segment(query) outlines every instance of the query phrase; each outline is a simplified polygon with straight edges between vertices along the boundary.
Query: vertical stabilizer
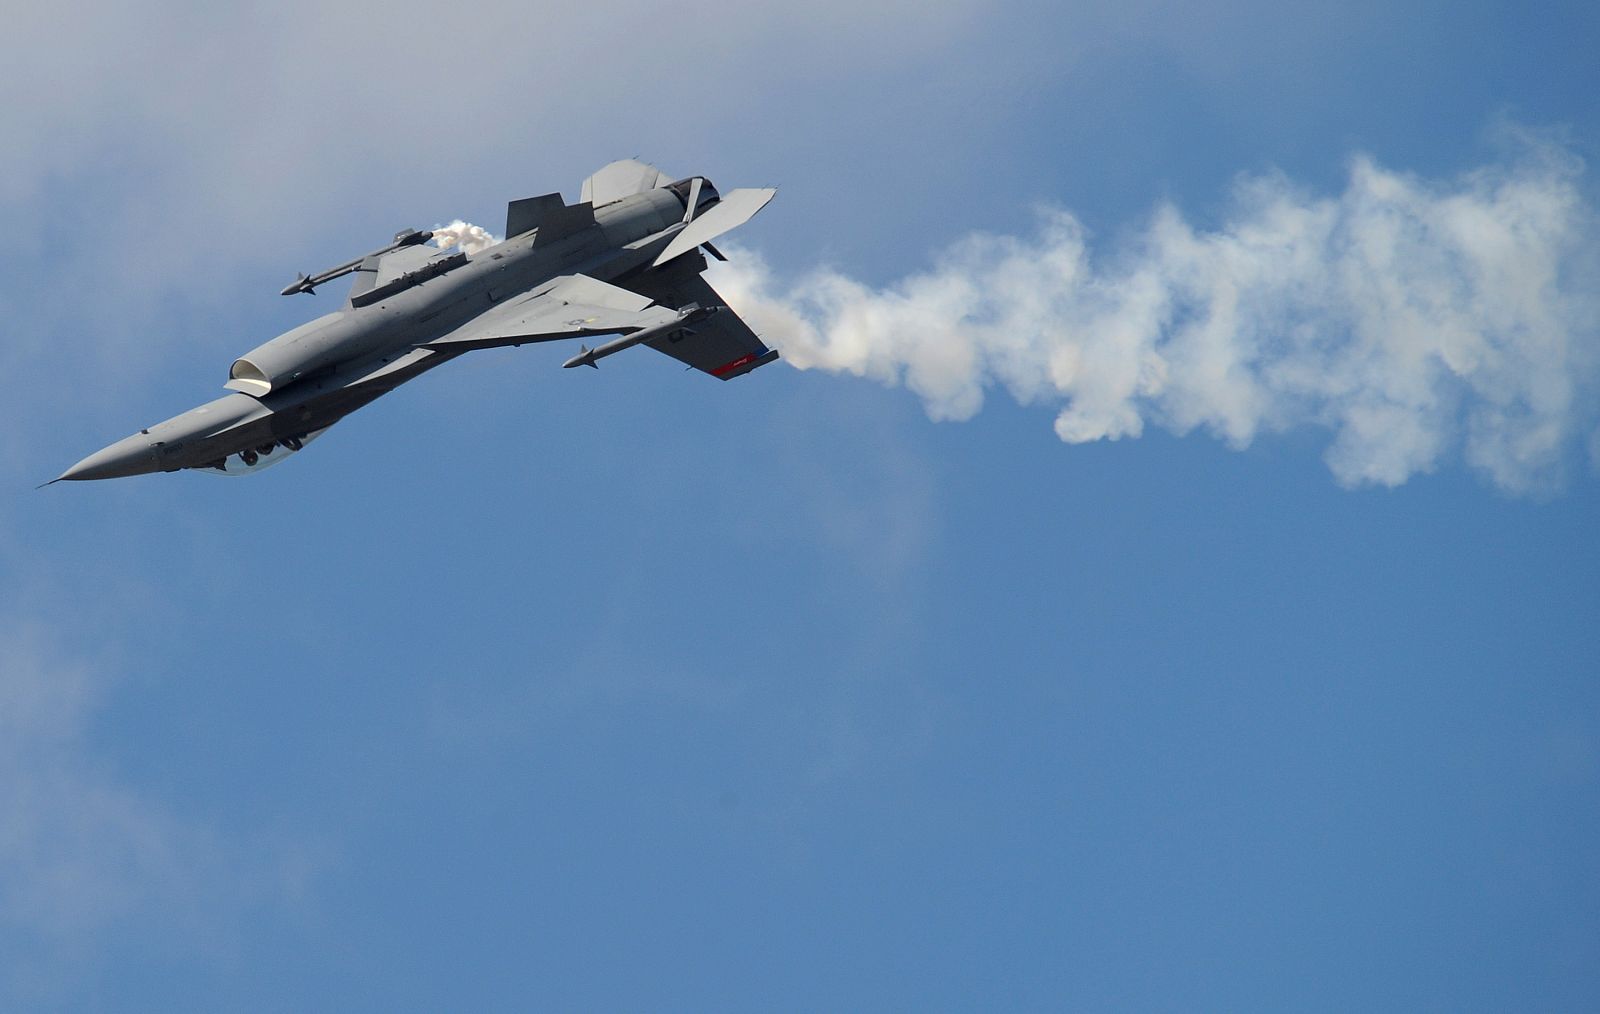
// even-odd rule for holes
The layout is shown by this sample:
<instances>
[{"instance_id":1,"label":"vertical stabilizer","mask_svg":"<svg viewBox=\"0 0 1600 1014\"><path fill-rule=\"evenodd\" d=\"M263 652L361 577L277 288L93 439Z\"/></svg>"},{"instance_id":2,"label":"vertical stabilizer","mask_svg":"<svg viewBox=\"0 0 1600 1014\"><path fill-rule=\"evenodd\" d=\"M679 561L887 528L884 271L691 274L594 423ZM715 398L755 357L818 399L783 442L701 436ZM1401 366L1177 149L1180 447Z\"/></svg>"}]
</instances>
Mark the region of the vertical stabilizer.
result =
<instances>
[{"instance_id":1,"label":"vertical stabilizer","mask_svg":"<svg viewBox=\"0 0 1600 1014\"><path fill-rule=\"evenodd\" d=\"M581 186L580 200L598 207L637 193L641 193L673 182L673 178L651 165L630 159L612 162L586 179Z\"/></svg>"},{"instance_id":2,"label":"vertical stabilizer","mask_svg":"<svg viewBox=\"0 0 1600 1014\"><path fill-rule=\"evenodd\" d=\"M558 192L508 203L506 233L508 239L535 229L539 229L539 242L546 242L574 233L594 224L593 206L587 202L569 206L565 203Z\"/></svg>"}]
</instances>

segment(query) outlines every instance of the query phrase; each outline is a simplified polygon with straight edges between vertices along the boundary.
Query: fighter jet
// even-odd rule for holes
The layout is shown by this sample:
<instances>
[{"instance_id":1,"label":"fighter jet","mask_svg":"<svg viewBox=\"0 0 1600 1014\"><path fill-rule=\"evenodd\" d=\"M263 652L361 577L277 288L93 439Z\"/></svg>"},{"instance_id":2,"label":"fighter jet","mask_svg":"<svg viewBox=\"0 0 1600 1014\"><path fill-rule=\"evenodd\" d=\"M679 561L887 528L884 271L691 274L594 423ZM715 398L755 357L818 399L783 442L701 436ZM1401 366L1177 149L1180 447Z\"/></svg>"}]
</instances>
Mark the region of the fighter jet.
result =
<instances>
[{"instance_id":1,"label":"fighter jet","mask_svg":"<svg viewBox=\"0 0 1600 1014\"><path fill-rule=\"evenodd\" d=\"M355 275L346 305L266 342L233 362L225 388L235 392L142 430L83 459L54 481L101 479L188 469L230 475L254 473L299 451L340 419L429 370L473 350L565 339L619 336L590 348L587 343L563 365L598 367L599 360L636 346L645 345L723 381L739 377L778 358L701 277L707 263L700 251L725 259L710 241L749 220L773 198L774 189L737 189L721 195L706 177L673 178L645 163L628 160L611 163L583 182L579 202L568 205L558 192L509 203L504 242L473 253L427 245L432 233L406 229L381 249L290 284L282 294L308 293L342 275Z\"/></svg>"}]
</instances>

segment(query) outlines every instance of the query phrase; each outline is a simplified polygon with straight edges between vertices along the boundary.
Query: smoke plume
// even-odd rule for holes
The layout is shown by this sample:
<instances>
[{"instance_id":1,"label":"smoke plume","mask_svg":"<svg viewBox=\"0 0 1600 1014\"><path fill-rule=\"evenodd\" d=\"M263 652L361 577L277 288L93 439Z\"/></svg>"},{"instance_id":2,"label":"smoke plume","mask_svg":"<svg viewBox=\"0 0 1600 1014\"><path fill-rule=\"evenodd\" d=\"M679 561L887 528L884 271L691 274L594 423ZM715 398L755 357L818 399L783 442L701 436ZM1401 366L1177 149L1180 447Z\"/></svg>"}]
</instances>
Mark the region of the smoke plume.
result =
<instances>
[{"instance_id":1,"label":"smoke plume","mask_svg":"<svg viewBox=\"0 0 1600 1014\"><path fill-rule=\"evenodd\" d=\"M1262 434L1314 425L1332 433L1324 459L1341 485L1397 485L1458 456L1504 491L1551 491L1579 444L1600 462L1600 438L1594 427L1600 346L1595 297L1600 230L1580 187L1583 164L1562 147L1523 138L1505 160L1447 180L1424 180L1357 157L1341 194L1312 196L1277 174L1240 179L1229 211L1215 228L1199 229L1173 206L1159 206L1140 230L1108 252L1094 250L1083 226L1066 210L1045 209L1032 236L973 235L944 250L930 270L877 289L826 268L781 285L760 259L746 252L711 275L714 285L795 367L853 374L914 390L933 419L968 419L979 411L988 388L1002 387L1021 403L1055 407L1055 432L1068 443L1139 436L1150 422L1182 435L1199 428L1240 449Z\"/></svg>"},{"instance_id":2,"label":"smoke plume","mask_svg":"<svg viewBox=\"0 0 1600 1014\"><path fill-rule=\"evenodd\" d=\"M500 242L499 238L480 226L456 219L447 225L433 227L433 242L442 249L457 247L470 256Z\"/></svg>"}]
</instances>

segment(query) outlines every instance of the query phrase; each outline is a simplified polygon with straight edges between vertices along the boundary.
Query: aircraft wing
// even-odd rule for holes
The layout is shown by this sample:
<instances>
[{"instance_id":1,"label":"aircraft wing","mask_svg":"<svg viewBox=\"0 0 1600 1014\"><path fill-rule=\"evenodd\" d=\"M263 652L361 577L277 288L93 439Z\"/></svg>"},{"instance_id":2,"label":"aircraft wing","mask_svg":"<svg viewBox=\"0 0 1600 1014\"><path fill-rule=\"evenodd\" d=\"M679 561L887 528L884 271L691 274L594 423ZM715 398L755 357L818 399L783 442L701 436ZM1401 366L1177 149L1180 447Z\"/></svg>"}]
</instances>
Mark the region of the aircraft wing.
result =
<instances>
[{"instance_id":1,"label":"aircraft wing","mask_svg":"<svg viewBox=\"0 0 1600 1014\"><path fill-rule=\"evenodd\" d=\"M551 285L493 308L456 330L419 347L443 351L464 351L561 339L637 331L674 321L678 316L674 311L655 305L649 297L579 274L559 277Z\"/></svg>"},{"instance_id":2,"label":"aircraft wing","mask_svg":"<svg viewBox=\"0 0 1600 1014\"><path fill-rule=\"evenodd\" d=\"M560 277L544 288L496 307L452 332L418 347L425 349L456 352L579 337L642 332L634 340L612 342L568 364L594 365L594 361L637 343L646 344L698 370L727 381L778 358L699 274L706 262L696 253L679 258L666 267L637 276L624 288L580 274Z\"/></svg>"},{"instance_id":3,"label":"aircraft wing","mask_svg":"<svg viewBox=\"0 0 1600 1014\"><path fill-rule=\"evenodd\" d=\"M692 255L678 258L666 267L648 272L628 282L631 288L662 306L676 310L694 304L707 308L718 308L714 314L687 327L655 338L645 343L691 367L723 380L733 379L779 358L779 352L769 348L728 305L700 274L706 265L703 257Z\"/></svg>"},{"instance_id":4,"label":"aircraft wing","mask_svg":"<svg viewBox=\"0 0 1600 1014\"><path fill-rule=\"evenodd\" d=\"M355 277L350 292L350 298L355 301L368 292L389 285L407 273L421 268L445 252L437 247L426 245L410 245L394 250L364 257L355 271Z\"/></svg>"}]
</instances>

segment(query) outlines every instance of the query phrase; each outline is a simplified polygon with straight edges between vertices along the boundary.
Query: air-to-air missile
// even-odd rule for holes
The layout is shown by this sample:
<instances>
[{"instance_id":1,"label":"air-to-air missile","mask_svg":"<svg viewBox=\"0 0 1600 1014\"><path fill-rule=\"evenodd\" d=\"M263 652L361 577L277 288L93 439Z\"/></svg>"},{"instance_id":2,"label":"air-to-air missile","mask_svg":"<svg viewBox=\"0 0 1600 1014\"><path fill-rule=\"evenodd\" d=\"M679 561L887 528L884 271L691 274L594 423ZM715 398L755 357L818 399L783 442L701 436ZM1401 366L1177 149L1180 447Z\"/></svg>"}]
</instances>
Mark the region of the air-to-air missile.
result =
<instances>
[{"instance_id":1,"label":"air-to-air missile","mask_svg":"<svg viewBox=\"0 0 1600 1014\"><path fill-rule=\"evenodd\" d=\"M393 243L385 247L309 277L302 273L298 275L295 281L281 291L281 295L287 296L302 293L312 294L317 286L359 269L362 263L370 258L377 258L404 247L423 244L433 238L433 232L407 229L396 234Z\"/></svg>"}]
</instances>

